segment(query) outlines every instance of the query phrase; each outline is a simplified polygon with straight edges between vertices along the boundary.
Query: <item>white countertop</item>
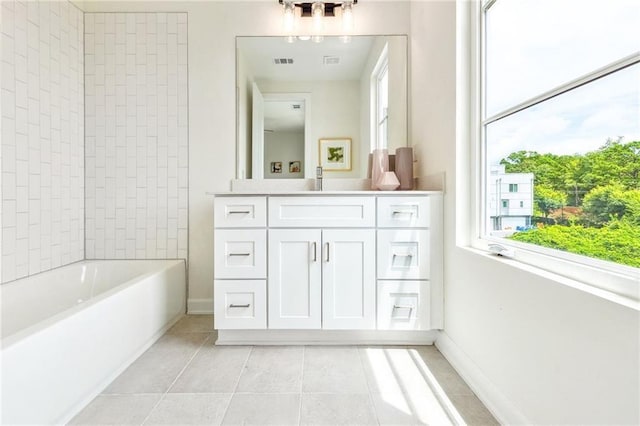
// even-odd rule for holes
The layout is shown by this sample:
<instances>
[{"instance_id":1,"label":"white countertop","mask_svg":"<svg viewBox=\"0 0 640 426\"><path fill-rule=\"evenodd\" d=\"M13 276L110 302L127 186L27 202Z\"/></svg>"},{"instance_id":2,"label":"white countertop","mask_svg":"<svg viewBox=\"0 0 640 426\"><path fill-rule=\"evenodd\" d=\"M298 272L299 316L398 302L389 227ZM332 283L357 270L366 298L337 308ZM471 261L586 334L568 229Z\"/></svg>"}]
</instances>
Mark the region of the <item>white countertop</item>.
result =
<instances>
[{"instance_id":1,"label":"white countertop","mask_svg":"<svg viewBox=\"0 0 640 426\"><path fill-rule=\"evenodd\" d=\"M408 196L427 195L442 194L442 191L407 190L403 191L399 190L391 191L362 190L328 191L285 191L272 190L268 191L249 191L207 192L206 195L219 196L280 196L284 195L299 196L380 196Z\"/></svg>"}]
</instances>

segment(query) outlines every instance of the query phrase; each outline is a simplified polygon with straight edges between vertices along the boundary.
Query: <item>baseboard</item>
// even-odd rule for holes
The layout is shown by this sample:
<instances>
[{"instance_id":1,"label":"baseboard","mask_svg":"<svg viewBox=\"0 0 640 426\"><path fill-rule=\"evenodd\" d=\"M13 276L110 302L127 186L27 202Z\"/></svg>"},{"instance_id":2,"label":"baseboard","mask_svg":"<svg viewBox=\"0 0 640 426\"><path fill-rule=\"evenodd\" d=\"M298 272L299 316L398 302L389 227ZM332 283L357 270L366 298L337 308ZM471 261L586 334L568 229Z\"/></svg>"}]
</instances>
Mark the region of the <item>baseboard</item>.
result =
<instances>
[{"instance_id":1,"label":"baseboard","mask_svg":"<svg viewBox=\"0 0 640 426\"><path fill-rule=\"evenodd\" d=\"M215 345L349 345L432 345L437 335L437 330L425 331L397 331L375 330L288 330L267 329L263 330L218 330L218 338Z\"/></svg>"},{"instance_id":2,"label":"baseboard","mask_svg":"<svg viewBox=\"0 0 640 426\"><path fill-rule=\"evenodd\" d=\"M187 314L213 314L214 311L213 306L214 308L213 298L208 298L206 299L189 299L187 303Z\"/></svg>"},{"instance_id":3,"label":"baseboard","mask_svg":"<svg viewBox=\"0 0 640 426\"><path fill-rule=\"evenodd\" d=\"M440 332L436 340L435 345L493 415L501 424L514 425L527 425L532 424L517 408L484 374L478 367L459 347L445 332Z\"/></svg>"}]
</instances>

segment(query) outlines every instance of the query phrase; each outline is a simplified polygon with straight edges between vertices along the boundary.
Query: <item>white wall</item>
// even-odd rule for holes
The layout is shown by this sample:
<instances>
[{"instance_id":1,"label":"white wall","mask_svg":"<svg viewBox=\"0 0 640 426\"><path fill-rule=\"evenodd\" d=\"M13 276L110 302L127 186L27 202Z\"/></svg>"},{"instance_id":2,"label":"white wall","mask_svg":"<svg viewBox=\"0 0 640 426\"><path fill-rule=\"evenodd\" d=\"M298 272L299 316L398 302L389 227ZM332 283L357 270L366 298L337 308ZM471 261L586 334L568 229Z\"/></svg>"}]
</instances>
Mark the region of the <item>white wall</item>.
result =
<instances>
[{"instance_id":1,"label":"white wall","mask_svg":"<svg viewBox=\"0 0 640 426\"><path fill-rule=\"evenodd\" d=\"M188 132L187 13L85 13L86 221L86 259L134 259L187 258L188 206Z\"/></svg>"},{"instance_id":2,"label":"white wall","mask_svg":"<svg viewBox=\"0 0 640 426\"><path fill-rule=\"evenodd\" d=\"M475 208L470 197L469 134L463 130L469 117L464 93L456 93L456 75L463 91L468 90L468 49L456 51L456 2L416 2L412 4L412 69L412 116L411 137L417 152L419 176L442 172L446 173L445 218L445 329L440 345L450 359L468 359L457 365L502 422L512 424L639 424L640 374L640 318L638 312L562 284L556 280L460 247L468 243L470 226Z\"/></svg>"},{"instance_id":3,"label":"white wall","mask_svg":"<svg viewBox=\"0 0 640 426\"><path fill-rule=\"evenodd\" d=\"M310 97L309 105L304 106L310 110L310 122L304 125L308 126L305 150L305 156L307 168L307 177L315 177L315 166L319 164L318 157L319 152L318 143L319 138L351 138L352 142L352 167L350 171L325 171L325 177L332 178L348 178L361 177L358 153L361 149L359 114L360 100L360 89L358 81L300 81L293 82L259 81L257 83L263 95L270 93L308 93ZM335 99L341 99L340 103L336 104Z\"/></svg>"},{"instance_id":4,"label":"white wall","mask_svg":"<svg viewBox=\"0 0 640 426\"><path fill-rule=\"evenodd\" d=\"M83 25L82 12L71 3L64 1L40 2L36 1L24 2L2 1L1 51L2 57L2 149L2 283L84 259L84 188L83 51Z\"/></svg>"},{"instance_id":5,"label":"white wall","mask_svg":"<svg viewBox=\"0 0 640 426\"><path fill-rule=\"evenodd\" d=\"M264 156L264 174L265 178L274 179L298 179L304 177L304 131L276 131L272 132L265 132L264 137L264 143L265 147ZM282 162L282 173L271 173L271 162ZM300 171L296 173L289 172L289 163L297 160L300 164Z\"/></svg>"}]
</instances>

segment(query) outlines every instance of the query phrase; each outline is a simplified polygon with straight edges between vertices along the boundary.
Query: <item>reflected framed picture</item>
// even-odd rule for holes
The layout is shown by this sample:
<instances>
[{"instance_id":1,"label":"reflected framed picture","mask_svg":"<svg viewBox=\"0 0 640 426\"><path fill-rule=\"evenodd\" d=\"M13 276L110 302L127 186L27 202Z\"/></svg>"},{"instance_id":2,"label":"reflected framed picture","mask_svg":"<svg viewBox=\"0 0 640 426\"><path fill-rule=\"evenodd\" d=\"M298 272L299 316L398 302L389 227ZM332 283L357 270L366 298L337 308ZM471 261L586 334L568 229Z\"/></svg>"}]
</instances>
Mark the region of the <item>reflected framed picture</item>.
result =
<instances>
[{"instance_id":1,"label":"reflected framed picture","mask_svg":"<svg viewBox=\"0 0 640 426\"><path fill-rule=\"evenodd\" d=\"M301 169L301 162L299 161L290 161L289 164L289 173L300 173Z\"/></svg>"},{"instance_id":2,"label":"reflected framed picture","mask_svg":"<svg viewBox=\"0 0 640 426\"><path fill-rule=\"evenodd\" d=\"M319 165L326 171L351 171L351 138L324 138L319 140Z\"/></svg>"},{"instance_id":3,"label":"reflected framed picture","mask_svg":"<svg viewBox=\"0 0 640 426\"><path fill-rule=\"evenodd\" d=\"M282 162L271 162L271 173L282 173Z\"/></svg>"}]
</instances>

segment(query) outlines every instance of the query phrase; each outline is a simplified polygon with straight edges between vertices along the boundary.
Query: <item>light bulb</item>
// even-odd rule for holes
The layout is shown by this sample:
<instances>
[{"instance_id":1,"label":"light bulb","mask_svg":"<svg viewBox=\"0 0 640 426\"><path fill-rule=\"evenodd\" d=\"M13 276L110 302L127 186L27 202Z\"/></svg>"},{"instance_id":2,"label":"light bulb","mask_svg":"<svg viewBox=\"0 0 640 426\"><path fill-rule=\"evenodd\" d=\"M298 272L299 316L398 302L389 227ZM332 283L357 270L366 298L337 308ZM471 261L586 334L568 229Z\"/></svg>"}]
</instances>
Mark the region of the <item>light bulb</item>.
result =
<instances>
[{"instance_id":1,"label":"light bulb","mask_svg":"<svg viewBox=\"0 0 640 426\"><path fill-rule=\"evenodd\" d=\"M323 22L322 22L324 14L324 3L318 1L313 4L312 11L313 26L314 32L318 33L322 31Z\"/></svg>"},{"instance_id":2,"label":"light bulb","mask_svg":"<svg viewBox=\"0 0 640 426\"><path fill-rule=\"evenodd\" d=\"M351 1L345 1L342 6L342 23L343 31L350 33L353 29L353 5Z\"/></svg>"},{"instance_id":3,"label":"light bulb","mask_svg":"<svg viewBox=\"0 0 640 426\"><path fill-rule=\"evenodd\" d=\"M295 12L295 7L292 1L285 1L283 7L284 12L283 17L283 28L286 33L290 33L294 30Z\"/></svg>"}]
</instances>

